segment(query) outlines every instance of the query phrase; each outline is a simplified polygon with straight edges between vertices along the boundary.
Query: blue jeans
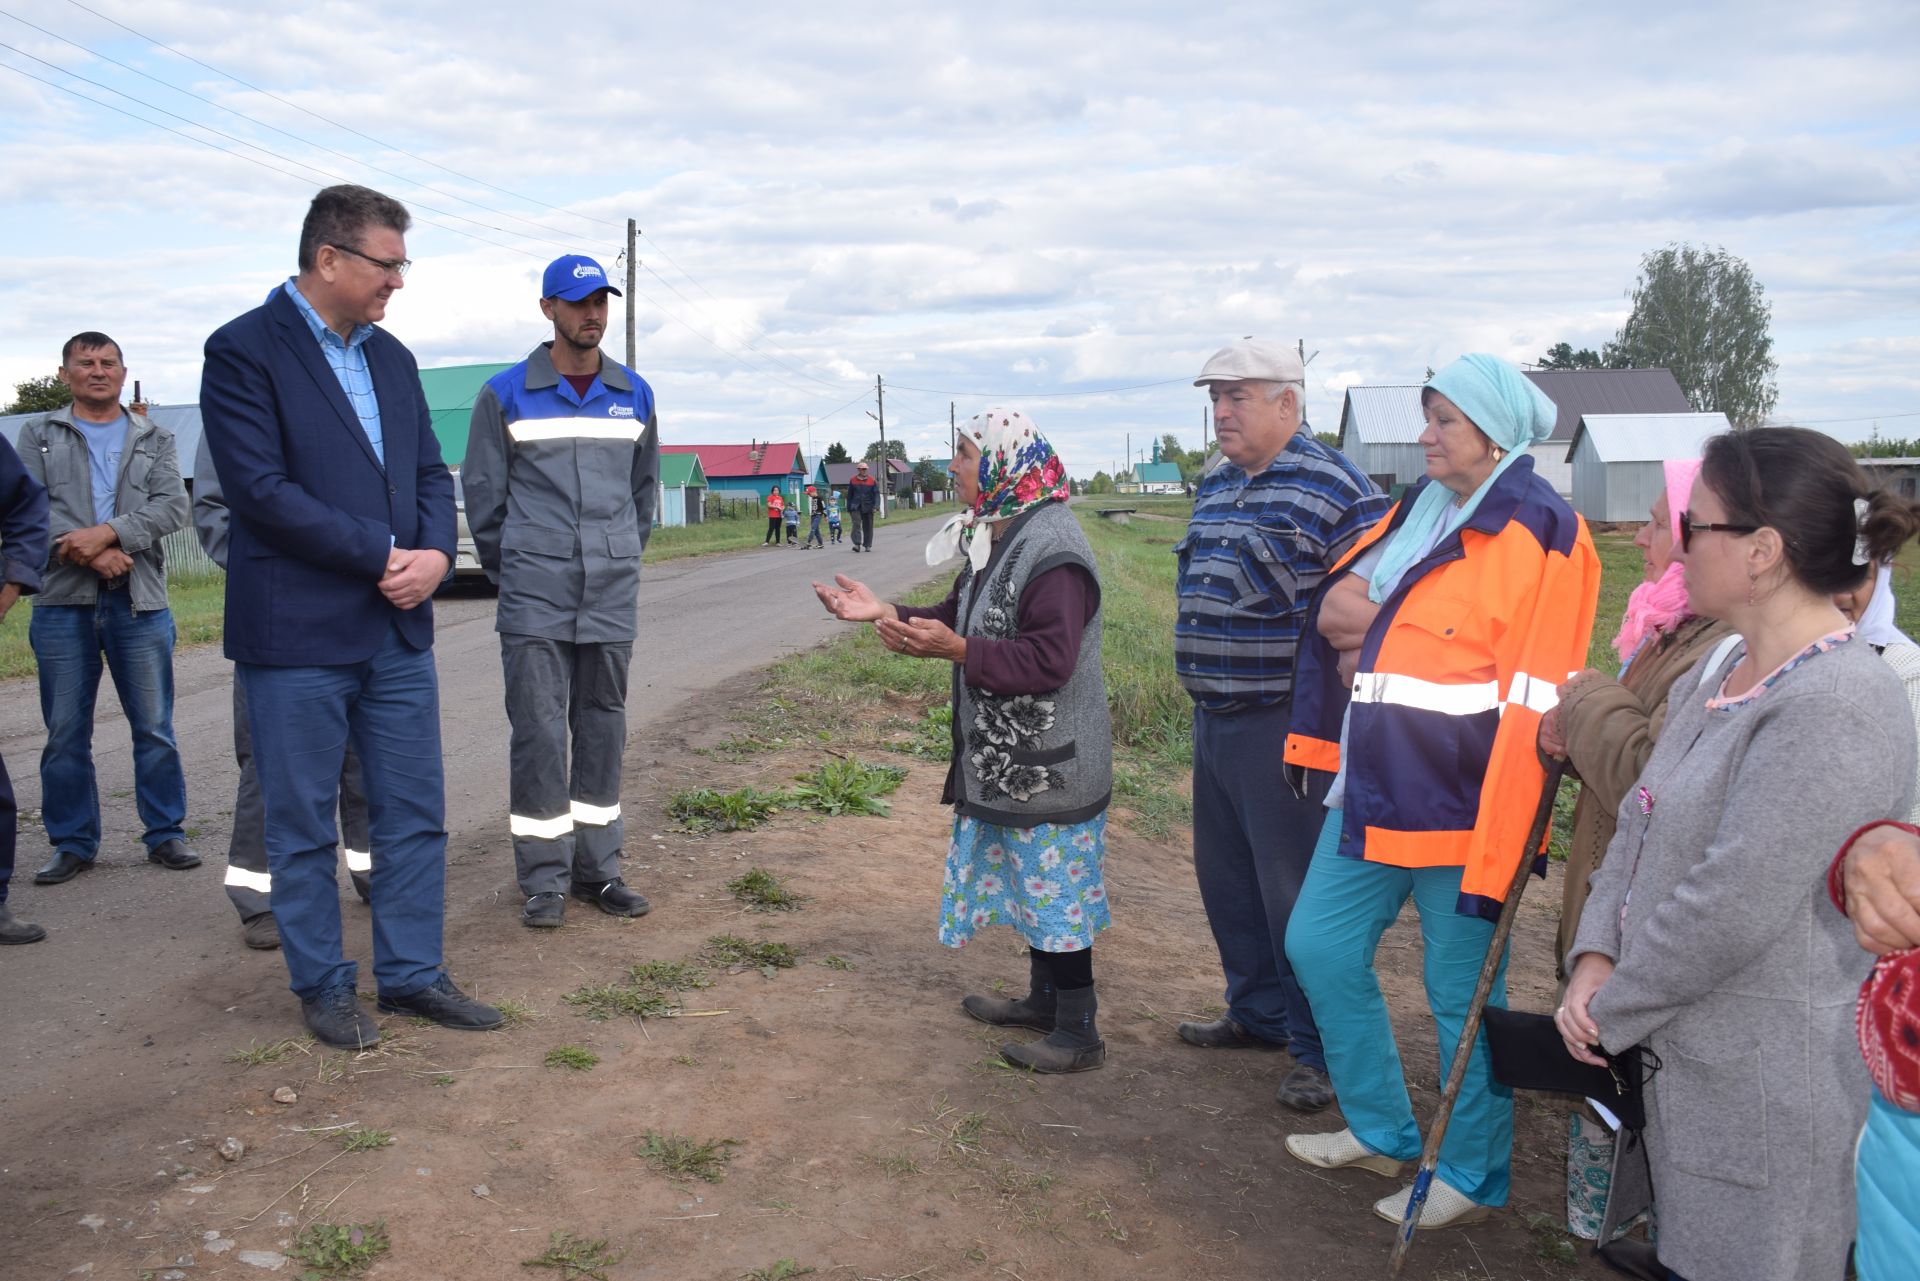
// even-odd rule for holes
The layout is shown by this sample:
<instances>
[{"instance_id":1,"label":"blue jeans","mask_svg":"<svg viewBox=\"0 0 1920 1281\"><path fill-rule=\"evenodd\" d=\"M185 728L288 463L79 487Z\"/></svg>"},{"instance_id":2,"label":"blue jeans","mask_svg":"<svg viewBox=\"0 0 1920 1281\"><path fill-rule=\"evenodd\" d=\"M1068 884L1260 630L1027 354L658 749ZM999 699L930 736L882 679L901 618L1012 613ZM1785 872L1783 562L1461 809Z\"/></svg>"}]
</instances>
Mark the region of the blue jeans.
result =
<instances>
[{"instance_id":1,"label":"blue jeans","mask_svg":"<svg viewBox=\"0 0 1920 1281\"><path fill-rule=\"evenodd\" d=\"M6 769L4 758L0 758L0 906L5 904L15 861L17 826L17 806L9 775Z\"/></svg>"},{"instance_id":2,"label":"blue jeans","mask_svg":"<svg viewBox=\"0 0 1920 1281\"><path fill-rule=\"evenodd\" d=\"M1386 1003L1373 965L1377 944L1411 894L1418 910L1422 936L1425 989L1438 1032L1440 1075L1448 1073L1493 932L1493 922L1456 912L1462 874L1460 867L1401 868L1350 857L1337 852L1344 812L1330 810L1285 940L1293 966L1319 1017L1329 1074L1351 1132L1371 1150L1405 1161L1419 1156L1423 1140L1412 1109ZM1493 1080L1484 1030L1479 1036L1439 1154L1436 1176L1477 1203L1499 1207L1508 1199L1512 1144L1512 1094ZM1489 1003L1504 1007L1506 956L1502 957Z\"/></svg>"},{"instance_id":3,"label":"blue jeans","mask_svg":"<svg viewBox=\"0 0 1920 1281\"><path fill-rule=\"evenodd\" d=\"M145 828L142 840L150 850L169 840L184 839L186 796L183 769L172 726L174 621L169 610L134 612L128 589L102 590L95 606L34 605L28 635L36 658L41 708L48 735L41 759L43 821L53 848L90 861L97 855L101 837L101 816L92 751L94 713L103 665L110 672L132 735L136 807Z\"/></svg>"},{"instance_id":4,"label":"blue jeans","mask_svg":"<svg viewBox=\"0 0 1920 1281\"><path fill-rule=\"evenodd\" d=\"M1290 700L1226 716L1195 708L1193 727L1193 820L1195 872L1226 980L1227 1016L1261 1039L1287 1043L1297 1061L1324 1070L1325 1059L1313 1012L1287 958L1284 946L1288 923L1308 867L1323 815L1324 781L1304 798L1296 797L1281 773L1280 754L1291 712Z\"/></svg>"},{"instance_id":5,"label":"blue jeans","mask_svg":"<svg viewBox=\"0 0 1920 1281\"><path fill-rule=\"evenodd\" d=\"M303 999L357 981L357 966L344 958L337 872L336 802L349 738L362 763L372 848L380 852L370 872L374 968L379 993L407 996L432 984L441 973L445 877L444 787L436 672L431 650L413 650L391 628L381 648L365 662L333 666L285 667L237 663L236 676L244 682L254 756L265 808L265 839L272 886L271 905L279 929L292 990Z\"/></svg>"}]
</instances>

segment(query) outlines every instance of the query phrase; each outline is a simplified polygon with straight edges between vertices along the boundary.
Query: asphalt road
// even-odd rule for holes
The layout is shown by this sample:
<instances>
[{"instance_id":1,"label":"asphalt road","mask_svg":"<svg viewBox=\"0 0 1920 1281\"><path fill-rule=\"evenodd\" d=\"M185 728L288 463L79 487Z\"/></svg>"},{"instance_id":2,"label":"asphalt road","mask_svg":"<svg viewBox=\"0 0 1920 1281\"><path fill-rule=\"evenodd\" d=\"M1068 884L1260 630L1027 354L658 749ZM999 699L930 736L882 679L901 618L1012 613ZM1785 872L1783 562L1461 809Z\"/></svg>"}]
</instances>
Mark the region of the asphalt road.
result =
<instances>
[{"instance_id":1,"label":"asphalt road","mask_svg":"<svg viewBox=\"0 0 1920 1281\"><path fill-rule=\"evenodd\" d=\"M22 809L19 857L9 897L16 916L48 927L44 943L0 949L0 1118L22 1104L51 1104L77 1089L133 1037L151 1038L173 1012L225 988L241 944L238 920L223 891L224 859L237 774L231 751L231 668L215 644L177 653L175 723L189 788L189 829L205 863L191 872L168 872L146 862L132 799L131 755L126 725L110 680L103 679L94 730L105 833L96 866L63 886L34 887L31 874L50 854L39 821L38 757L45 740L33 681L0 682L0 742ZM703 714L703 698L792 651L813 645L845 628L822 611L807 585L836 571L858 576L886 598L937 575L925 565L922 547L937 525L931 520L877 531L878 549L856 557L848 544L822 550L764 549L649 564L642 575L628 706L630 732ZM491 597L457 589L435 602L450 850L459 851L477 839L505 842L507 723ZM453 858L448 881L448 938L452 952L465 914L493 910L512 886L510 855L498 860ZM298 1010L275 966L285 1018L261 1031L266 1038L298 1032ZM364 951L364 930L349 919L350 951Z\"/></svg>"}]
</instances>

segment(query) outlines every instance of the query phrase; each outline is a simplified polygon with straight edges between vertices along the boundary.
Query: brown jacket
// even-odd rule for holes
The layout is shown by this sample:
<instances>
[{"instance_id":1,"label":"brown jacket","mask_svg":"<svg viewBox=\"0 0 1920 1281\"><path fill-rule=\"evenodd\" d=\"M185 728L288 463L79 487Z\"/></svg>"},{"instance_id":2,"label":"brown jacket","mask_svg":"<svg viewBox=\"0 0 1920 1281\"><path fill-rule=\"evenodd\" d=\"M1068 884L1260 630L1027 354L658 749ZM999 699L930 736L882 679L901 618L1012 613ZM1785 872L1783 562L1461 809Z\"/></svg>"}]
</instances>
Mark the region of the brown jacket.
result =
<instances>
[{"instance_id":1,"label":"brown jacket","mask_svg":"<svg viewBox=\"0 0 1920 1281\"><path fill-rule=\"evenodd\" d=\"M1578 683L1559 704L1560 727L1568 749L1571 770L1583 781L1572 820L1572 839L1565 875L1557 955L1562 966L1574 939L1589 892L1589 881L1614 835L1618 808L1642 772L1668 714L1667 699L1671 687L1731 631L1718 620L1692 618L1644 645L1622 679L1591 679Z\"/></svg>"}]
</instances>

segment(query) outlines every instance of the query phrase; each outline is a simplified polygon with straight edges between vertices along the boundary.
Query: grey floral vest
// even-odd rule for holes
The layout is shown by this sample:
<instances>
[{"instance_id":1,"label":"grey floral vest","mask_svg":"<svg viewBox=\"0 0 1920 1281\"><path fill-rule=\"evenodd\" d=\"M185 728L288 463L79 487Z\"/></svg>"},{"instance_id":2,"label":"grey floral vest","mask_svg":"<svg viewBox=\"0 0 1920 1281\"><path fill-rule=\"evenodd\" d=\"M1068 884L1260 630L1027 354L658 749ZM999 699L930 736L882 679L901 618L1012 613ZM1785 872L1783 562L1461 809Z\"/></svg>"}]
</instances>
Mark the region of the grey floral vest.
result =
<instances>
[{"instance_id":1,"label":"grey floral vest","mask_svg":"<svg viewBox=\"0 0 1920 1281\"><path fill-rule=\"evenodd\" d=\"M986 822L1015 827L1084 822L1106 809L1111 793L1111 729L1101 661L1101 614L1097 609L1085 628L1073 674L1063 688L1035 695L998 695L965 684L963 667L955 665L953 680L953 759L946 796L961 813ZM1015 519L998 540L984 572L963 568L958 590L956 630L961 636L1011 640L1019 636L1019 604L1027 582L1067 563L1081 566L1099 583L1093 555L1078 524L1063 502L1049 502Z\"/></svg>"}]
</instances>

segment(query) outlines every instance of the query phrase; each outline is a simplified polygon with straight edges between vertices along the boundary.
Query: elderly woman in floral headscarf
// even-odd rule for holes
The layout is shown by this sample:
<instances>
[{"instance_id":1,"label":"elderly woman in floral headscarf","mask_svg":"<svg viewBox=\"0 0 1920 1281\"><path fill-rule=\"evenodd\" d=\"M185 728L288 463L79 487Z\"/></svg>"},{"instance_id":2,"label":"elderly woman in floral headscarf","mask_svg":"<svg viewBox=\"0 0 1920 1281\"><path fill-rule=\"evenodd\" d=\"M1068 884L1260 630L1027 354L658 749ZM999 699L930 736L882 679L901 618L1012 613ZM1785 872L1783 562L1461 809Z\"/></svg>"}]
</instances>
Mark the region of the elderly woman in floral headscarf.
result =
<instances>
[{"instance_id":1,"label":"elderly woman in floral headscarf","mask_svg":"<svg viewBox=\"0 0 1920 1281\"><path fill-rule=\"evenodd\" d=\"M953 734L950 767L942 797L957 811L947 859L939 937L946 946L961 947L985 924L1010 924L1030 948L1030 990L1019 1000L969 994L961 1008L979 1021L1046 1032L1044 1040L1002 1046L1006 1060L1042 1072L1074 1072L1102 1066L1105 1046L1097 1031L1091 947L1110 919L1103 874L1104 830L1111 785L1110 726L1100 656L1100 588L1092 552L1066 504L1069 491L1063 463L1029 419L1018 410L992 409L964 425L952 469L962 510L927 543L929 565L965 556L952 590L940 605L924 608L882 603L864 584L843 576L812 587L830 613L846 621L872 621L884 644L895 652L953 663Z\"/></svg>"}]
</instances>

